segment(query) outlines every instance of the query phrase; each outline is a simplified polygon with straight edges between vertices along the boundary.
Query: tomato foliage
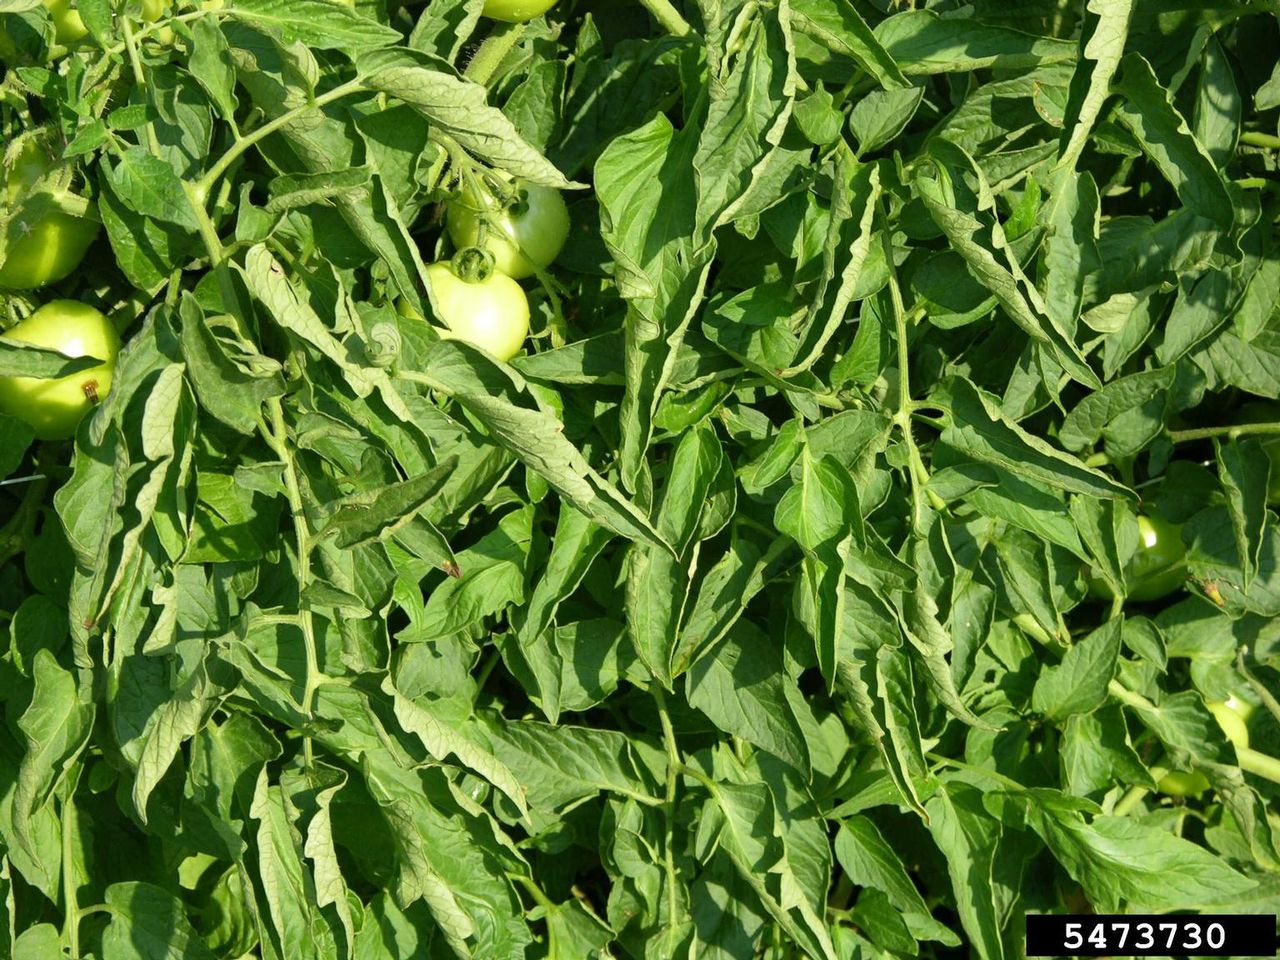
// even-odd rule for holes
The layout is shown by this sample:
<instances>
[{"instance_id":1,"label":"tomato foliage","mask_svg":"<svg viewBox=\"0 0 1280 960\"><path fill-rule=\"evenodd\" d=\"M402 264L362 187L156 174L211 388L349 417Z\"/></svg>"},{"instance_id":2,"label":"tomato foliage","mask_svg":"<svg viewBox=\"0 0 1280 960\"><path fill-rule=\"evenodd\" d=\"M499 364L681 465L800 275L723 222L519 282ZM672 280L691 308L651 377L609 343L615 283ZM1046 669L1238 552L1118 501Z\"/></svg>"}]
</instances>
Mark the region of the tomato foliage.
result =
<instances>
[{"instance_id":1,"label":"tomato foliage","mask_svg":"<svg viewBox=\"0 0 1280 960\"><path fill-rule=\"evenodd\" d=\"M669 959L1015 956L1027 912L1280 912L1275 802L1280 793L1280 538L1274 496L1280 396L1280 26L1274 1L992 0L9 0L0 6L0 123L6 148L0 242L0 957L129 960Z\"/></svg>"}]
</instances>

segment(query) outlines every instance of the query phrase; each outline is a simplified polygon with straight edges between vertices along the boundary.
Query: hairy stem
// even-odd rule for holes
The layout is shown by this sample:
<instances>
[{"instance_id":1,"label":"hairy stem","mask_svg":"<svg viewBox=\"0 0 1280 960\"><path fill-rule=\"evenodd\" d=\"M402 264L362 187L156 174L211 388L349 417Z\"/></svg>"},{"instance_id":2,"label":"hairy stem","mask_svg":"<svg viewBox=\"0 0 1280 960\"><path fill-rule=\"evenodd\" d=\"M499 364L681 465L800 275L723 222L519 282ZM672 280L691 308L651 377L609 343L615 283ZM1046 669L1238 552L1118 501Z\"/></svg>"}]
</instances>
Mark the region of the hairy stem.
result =
<instances>
[{"instance_id":1,"label":"hairy stem","mask_svg":"<svg viewBox=\"0 0 1280 960\"><path fill-rule=\"evenodd\" d=\"M524 24L500 22L483 42L465 71L464 76L469 80L482 85L487 84L510 51L515 47L524 31Z\"/></svg>"}]
</instances>

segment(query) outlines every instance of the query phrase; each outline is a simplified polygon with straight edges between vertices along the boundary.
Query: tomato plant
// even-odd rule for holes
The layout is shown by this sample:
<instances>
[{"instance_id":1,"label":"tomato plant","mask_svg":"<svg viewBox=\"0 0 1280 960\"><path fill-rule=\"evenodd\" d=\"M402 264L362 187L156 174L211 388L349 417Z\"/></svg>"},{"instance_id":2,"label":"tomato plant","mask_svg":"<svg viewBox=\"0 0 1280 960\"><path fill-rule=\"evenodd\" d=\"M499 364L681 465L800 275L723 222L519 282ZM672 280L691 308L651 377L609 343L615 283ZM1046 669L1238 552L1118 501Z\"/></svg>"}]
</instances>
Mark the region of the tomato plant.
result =
<instances>
[{"instance_id":1,"label":"tomato plant","mask_svg":"<svg viewBox=\"0 0 1280 960\"><path fill-rule=\"evenodd\" d=\"M33 215L20 218L21 231L10 230L10 240L0 267L0 288L14 290L36 289L66 278L80 263L97 236L99 226L89 219L71 214L46 204ZM7 194L11 210L15 209L53 165L40 140L31 137L22 147L7 177ZM68 195L65 191L59 190L46 194L52 202Z\"/></svg>"},{"instance_id":2,"label":"tomato plant","mask_svg":"<svg viewBox=\"0 0 1280 960\"><path fill-rule=\"evenodd\" d=\"M511 22L525 22L546 12L554 6L557 0L485 0L483 14L487 17L494 19Z\"/></svg>"},{"instance_id":3,"label":"tomato plant","mask_svg":"<svg viewBox=\"0 0 1280 960\"><path fill-rule=\"evenodd\" d=\"M529 332L530 312L527 297L517 282L495 269L479 280L462 279L450 263L437 263L427 267L427 276L438 319L446 326L449 336L485 350L502 361L511 360L522 348Z\"/></svg>"},{"instance_id":4,"label":"tomato plant","mask_svg":"<svg viewBox=\"0 0 1280 960\"><path fill-rule=\"evenodd\" d=\"M512 185L507 202L503 203L491 193L465 189L447 205L447 224L451 238L459 248L479 245L483 231L483 246L494 258L496 269L515 279L523 279L549 267L560 253L569 234L570 222L568 210L558 190L534 184Z\"/></svg>"},{"instance_id":5,"label":"tomato plant","mask_svg":"<svg viewBox=\"0 0 1280 960\"><path fill-rule=\"evenodd\" d=\"M1280 678L1280 518L1263 505L1261 457L1276 428L1242 423L1278 393L1280 11L1274 2L1156 2L525 0L7 0L0 15L6 188L0 225L15 289L0 288L0 324L19 336L39 325L61 349L88 315L107 366L0 338L0 343L0 958L651 960L666 958L1005 960L1021 942L1027 913L1183 914L1270 902L1279 852L1266 820L1280 781L1275 724L1237 709ZM55 15L79 13L98 42L55 42ZM1093 603L1081 568L1096 559L1117 596ZM84 258L54 228L97 225L99 240Z\"/></svg>"},{"instance_id":6,"label":"tomato plant","mask_svg":"<svg viewBox=\"0 0 1280 960\"><path fill-rule=\"evenodd\" d=\"M112 323L98 310L77 301L55 300L44 306L3 334L11 340L55 350L70 358L91 357L104 361L101 365L60 378L0 377L0 411L16 417L30 424L40 439L61 439L71 436L84 416L107 396L111 388L120 341Z\"/></svg>"}]
</instances>

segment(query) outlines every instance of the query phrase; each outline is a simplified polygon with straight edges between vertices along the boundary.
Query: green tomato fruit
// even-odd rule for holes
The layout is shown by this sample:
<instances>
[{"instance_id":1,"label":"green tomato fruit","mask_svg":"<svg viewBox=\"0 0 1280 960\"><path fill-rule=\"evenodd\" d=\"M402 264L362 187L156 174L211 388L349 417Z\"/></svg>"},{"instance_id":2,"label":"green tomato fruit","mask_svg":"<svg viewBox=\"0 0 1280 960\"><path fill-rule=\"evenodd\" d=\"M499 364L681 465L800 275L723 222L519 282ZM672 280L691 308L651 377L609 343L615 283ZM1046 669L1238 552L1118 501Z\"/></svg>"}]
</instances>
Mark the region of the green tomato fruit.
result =
<instances>
[{"instance_id":1,"label":"green tomato fruit","mask_svg":"<svg viewBox=\"0 0 1280 960\"><path fill-rule=\"evenodd\" d=\"M484 16L494 19L510 22L525 22L544 13L556 4L557 0L486 0L482 12Z\"/></svg>"},{"instance_id":2,"label":"green tomato fruit","mask_svg":"<svg viewBox=\"0 0 1280 960\"><path fill-rule=\"evenodd\" d=\"M1139 515L1137 519L1139 532L1139 543L1136 551L1127 563L1125 574L1129 600L1147 602L1161 599L1181 588L1186 581L1185 550L1181 537L1181 528L1158 517ZM1112 592L1105 580L1091 574L1087 577L1090 594L1097 598L1111 600Z\"/></svg>"},{"instance_id":3,"label":"green tomato fruit","mask_svg":"<svg viewBox=\"0 0 1280 960\"><path fill-rule=\"evenodd\" d=\"M1225 701L1208 701L1206 705L1213 715L1229 741L1238 749L1248 749L1250 740L1247 722L1253 706L1231 694Z\"/></svg>"},{"instance_id":4,"label":"green tomato fruit","mask_svg":"<svg viewBox=\"0 0 1280 960\"><path fill-rule=\"evenodd\" d=\"M1176 797L1198 797L1211 787L1208 779L1199 771L1186 772L1182 771L1171 771L1158 779L1158 790L1164 794Z\"/></svg>"},{"instance_id":5,"label":"green tomato fruit","mask_svg":"<svg viewBox=\"0 0 1280 960\"><path fill-rule=\"evenodd\" d=\"M0 288L12 290L31 290L65 279L79 264L98 234L98 225L92 221L55 210L25 224L25 233L18 239L10 243L0 270ZM21 151L7 177L7 196L11 208L15 207L28 191L54 163L36 139L30 139Z\"/></svg>"},{"instance_id":6,"label":"green tomato fruit","mask_svg":"<svg viewBox=\"0 0 1280 960\"><path fill-rule=\"evenodd\" d=\"M55 39L58 44L65 46L71 46L86 36L88 32L79 14L72 4L72 0L44 0L44 5L48 9L55 28Z\"/></svg>"},{"instance_id":7,"label":"green tomato fruit","mask_svg":"<svg viewBox=\"0 0 1280 960\"><path fill-rule=\"evenodd\" d=\"M44 440L63 439L72 436L81 419L110 392L120 341L116 330L104 315L90 306L72 300L56 300L47 304L6 332L9 339L55 350L71 358L90 356L104 361L101 365L58 379L41 379L22 377L0 377L0 411L24 420L34 428L37 437Z\"/></svg>"},{"instance_id":8,"label":"green tomato fruit","mask_svg":"<svg viewBox=\"0 0 1280 960\"><path fill-rule=\"evenodd\" d=\"M505 208L490 194L479 196L471 190L465 190L447 206L447 224L450 236L459 248L479 245L482 219L486 221L484 248L493 255L496 268L514 279L524 279L551 265L562 250L570 231L570 219L565 203L558 190L534 184L515 185L513 202Z\"/></svg>"},{"instance_id":9,"label":"green tomato fruit","mask_svg":"<svg viewBox=\"0 0 1280 960\"><path fill-rule=\"evenodd\" d=\"M447 327L449 336L485 350L502 361L508 361L520 351L529 332L530 310L525 293L516 281L495 269L482 281L470 282L458 277L449 263L437 263L427 267L427 276L438 317Z\"/></svg>"},{"instance_id":10,"label":"green tomato fruit","mask_svg":"<svg viewBox=\"0 0 1280 960\"><path fill-rule=\"evenodd\" d=\"M36 222L22 239L10 245L4 262L0 269L0 288L12 290L32 290L64 279L78 266L96 237L98 227L90 221L58 212L49 214Z\"/></svg>"}]
</instances>

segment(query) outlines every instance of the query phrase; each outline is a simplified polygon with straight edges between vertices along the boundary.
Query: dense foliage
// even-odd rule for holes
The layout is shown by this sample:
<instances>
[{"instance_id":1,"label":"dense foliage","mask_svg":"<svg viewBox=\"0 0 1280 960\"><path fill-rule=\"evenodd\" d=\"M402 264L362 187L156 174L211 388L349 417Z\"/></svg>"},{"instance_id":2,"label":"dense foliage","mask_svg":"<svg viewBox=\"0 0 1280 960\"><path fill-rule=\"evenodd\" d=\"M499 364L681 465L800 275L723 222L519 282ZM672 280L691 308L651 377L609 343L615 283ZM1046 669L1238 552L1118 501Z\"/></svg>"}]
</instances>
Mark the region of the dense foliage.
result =
<instances>
[{"instance_id":1,"label":"dense foliage","mask_svg":"<svg viewBox=\"0 0 1280 960\"><path fill-rule=\"evenodd\" d=\"M1280 253L1280 8L1274 0L560 0L177 0L0 0L5 184L0 240L0 714L0 958L391 959L1019 957L1026 912L1279 910L1280 526ZM108 316L114 327L82 342L70 318L27 337L26 317L55 300L62 318Z\"/></svg>"}]
</instances>

